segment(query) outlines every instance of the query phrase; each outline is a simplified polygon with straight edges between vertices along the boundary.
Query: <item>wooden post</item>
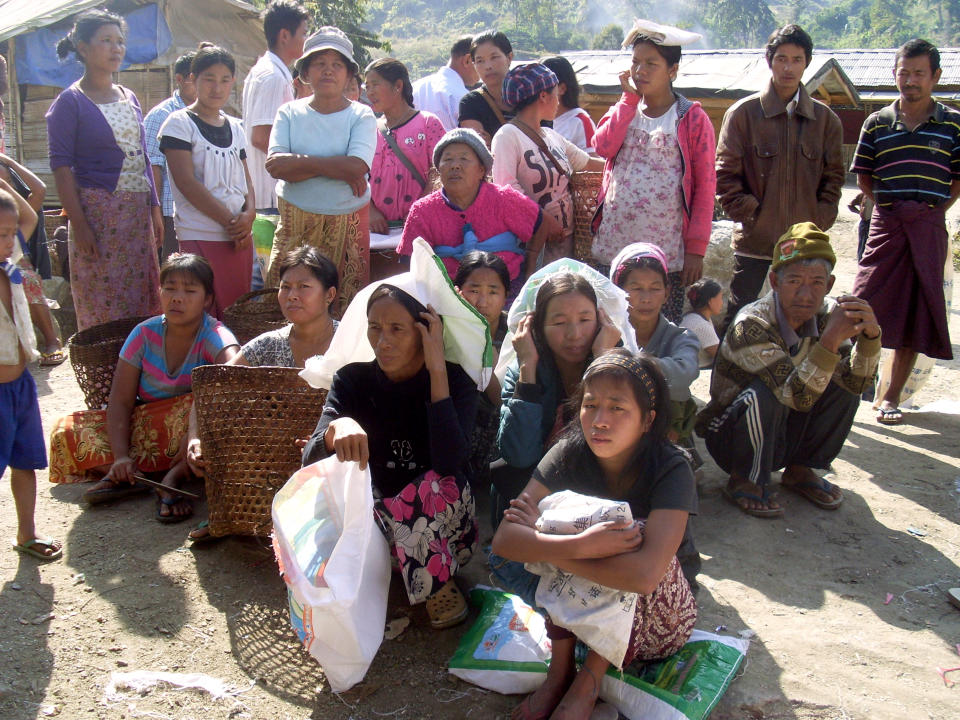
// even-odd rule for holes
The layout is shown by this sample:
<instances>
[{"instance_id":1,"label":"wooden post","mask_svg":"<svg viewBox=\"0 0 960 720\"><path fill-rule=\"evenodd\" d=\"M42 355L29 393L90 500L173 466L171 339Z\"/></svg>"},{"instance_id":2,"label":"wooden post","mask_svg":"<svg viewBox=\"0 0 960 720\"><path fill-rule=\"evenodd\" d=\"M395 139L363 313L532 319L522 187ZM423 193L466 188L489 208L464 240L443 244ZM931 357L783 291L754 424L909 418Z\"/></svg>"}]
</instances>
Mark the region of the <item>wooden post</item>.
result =
<instances>
[{"instance_id":1,"label":"wooden post","mask_svg":"<svg viewBox=\"0 0 960 720\"><path fill-rule=\"evenodd\" d=\"M8 56L8 77L11 103L15 125L16 158L19 163L24 163L23 150L22 119L22 111L19 87L16 74L16 63L15 50L16 38L10 38Z\"/></svg>"}]
</instances>

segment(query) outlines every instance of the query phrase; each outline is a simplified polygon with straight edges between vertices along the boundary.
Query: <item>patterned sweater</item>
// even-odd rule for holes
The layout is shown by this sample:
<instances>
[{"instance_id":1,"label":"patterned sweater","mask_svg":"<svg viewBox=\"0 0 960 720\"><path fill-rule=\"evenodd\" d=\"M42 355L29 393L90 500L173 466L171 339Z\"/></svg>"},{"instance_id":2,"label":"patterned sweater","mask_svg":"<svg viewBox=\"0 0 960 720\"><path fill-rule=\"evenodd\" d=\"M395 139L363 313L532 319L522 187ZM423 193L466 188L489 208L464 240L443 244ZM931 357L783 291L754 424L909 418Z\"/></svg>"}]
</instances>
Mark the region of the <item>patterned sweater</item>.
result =
<instances>
[{"instance_id":1,"label":"patterned sweater","mask_svg":"<svg viewBox=\"0 0 960 720\"><path fill-rule=\"evenodd\" d=\"M815 338L805 338L801 343L799 352L792 356L780 331L777 317L774 292L741 309L720 345L711 379L710 402L697 418L697 434L714 418L720 415L755 378L761 379L784 405L801 412L808 412L818 400L831 380L852 394L860 395L875 375L881 347L880 337L869 339L860 334L854 343L844 341L836 354L828 350ZM822 335L835 302L827 297L816 317L817 330Z\"/></svg>"}]
</instances>

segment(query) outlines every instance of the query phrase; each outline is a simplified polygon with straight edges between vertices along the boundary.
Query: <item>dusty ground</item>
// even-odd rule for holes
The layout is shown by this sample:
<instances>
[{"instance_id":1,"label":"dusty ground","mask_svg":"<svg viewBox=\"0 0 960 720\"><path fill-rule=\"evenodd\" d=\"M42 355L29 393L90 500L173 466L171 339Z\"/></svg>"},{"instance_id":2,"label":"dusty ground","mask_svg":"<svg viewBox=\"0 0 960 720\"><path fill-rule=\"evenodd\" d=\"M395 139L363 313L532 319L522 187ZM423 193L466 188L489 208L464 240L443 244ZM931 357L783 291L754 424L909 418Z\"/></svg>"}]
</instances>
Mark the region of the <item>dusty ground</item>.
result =
<instances>
[{"instance_id":1,"label":"dusty ground","mask_svg":"<svg viewBox=\"0 0 960 720\"><path fill-rule=\"evenodd\" d=\"M199 550L186 547L187 525L165 526L153 521L154 500L145 498L93 510L79 503L82 486L49 486L45 472L39 475L38 527L66 541L65 559L43 567L8 550L0 551L0 718L10 720L57 715L66 718L422 718L505 718L517 700L482 691L448 676L445 665L463 630L430 632L421 610L401 638L384 643L365 682L341 698L328 692L320 667L299 648L287 620L284 589L269 549L257 541L232 539ZM838 513L824 513L790 495L785 498L787 518L770 522L747 518L722 501L719 489L724 477L709 461L701 488L701 512L695 521L697 545L704 557L699 628L711 630L722 623L733 633L749 627L757 633L742 671L712 717L735 720L765 718L815 720L958 717L960 688L946 688L935 668L960 666L960 612L947 603L942 590L960 585L960 462L960 414L913 412L899 429L879 426L864 403L835 469L847 499ZM157 689L142 695L124 692L120 701L107 701L104 691L112 673L136 670L203 672L245 691L233 698L215 701L198 692ZM39 387L45 424L83 404L68 363L51 371L32 368ZM940 364L920 398L920 405L945 398L960 404L960 362ZM841 259L837 289L849 289L855 264L853 216L842 210L843 221L836 230ZM14 532L13 505L5 476L0 501L0 524L11 538ZM465 574L468 582L485 582L487 570L478 558ZM960 338L960 311L951 316L952 338ZM391 618L410 612L403 602L391 603ZM698 398L707 397L705 377L696 386Z\"/></svg>"}]
</instances>

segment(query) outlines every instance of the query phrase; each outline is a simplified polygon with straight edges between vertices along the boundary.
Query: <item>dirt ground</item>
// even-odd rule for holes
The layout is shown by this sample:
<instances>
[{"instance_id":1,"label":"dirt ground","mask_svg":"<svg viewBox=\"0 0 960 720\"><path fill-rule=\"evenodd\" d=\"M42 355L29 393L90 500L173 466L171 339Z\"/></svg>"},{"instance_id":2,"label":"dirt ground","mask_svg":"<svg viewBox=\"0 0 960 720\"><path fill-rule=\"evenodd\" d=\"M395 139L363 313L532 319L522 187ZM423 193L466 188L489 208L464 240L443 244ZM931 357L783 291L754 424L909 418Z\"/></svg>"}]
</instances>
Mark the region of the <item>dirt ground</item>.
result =
<instances>
[{"instance_id":1,"label":"dirt ground","mask_svg":"<svg viewBox=\"0 0 960 720\"><path fill-rule=\"evenodd\" d=\"M50 486L43 471L39 473L38 528L65 541L65 557L46 566L7 550L0 552L0 718L233 718L505 718L518 699L477 689L447 674L446 665L464 629L431 632L422 609L412 612L394 591L388 617L412 615L412 625L397 639L384 642L365 682L340 697L331 693L317 664L300 648L288 622L285 591L269 547L262 541L235 538L192 550L184 540L189 524L167 526L153 521L154 500L146 497L96 509L79 503L83 486ZM910 412L904 425L893 428L878 426L868 403L862 403L846 446L833 467L847 498L839 512L826 513L787 494L785 519L766 521L745 517L721 499L722 472L708 460L701 486L701 512L693 522L697 545L704 558L698 627L711 631L723 624L731 634L749 628L756 633L744 667L711 717L719 719L835 720L901 718L957 718L960 688L947 688L936 668L960 666L960 612L947 603L943 590L960 585L960 449L960 362L939 363L918 402L951 401L952 412ZM104 694L112 673L136 670L205 673L241 691L220 701L200 692L162 687L140 694L122 690L112 701ZM68 362L50 371L33 366L46 428L59 415L84 406ZM855 217L844 209L833 234L841 256L836 291L850 289L855 268ZM12 539L16 528L7 475L0 496L0 526ZM466 570L465 584L487 582L487 568L479 556ZM708 377L701 377L694 389L699 400L707 397ZM951 315L952 338L960 338L960 311Z\"/></svg>"}]
</instances>

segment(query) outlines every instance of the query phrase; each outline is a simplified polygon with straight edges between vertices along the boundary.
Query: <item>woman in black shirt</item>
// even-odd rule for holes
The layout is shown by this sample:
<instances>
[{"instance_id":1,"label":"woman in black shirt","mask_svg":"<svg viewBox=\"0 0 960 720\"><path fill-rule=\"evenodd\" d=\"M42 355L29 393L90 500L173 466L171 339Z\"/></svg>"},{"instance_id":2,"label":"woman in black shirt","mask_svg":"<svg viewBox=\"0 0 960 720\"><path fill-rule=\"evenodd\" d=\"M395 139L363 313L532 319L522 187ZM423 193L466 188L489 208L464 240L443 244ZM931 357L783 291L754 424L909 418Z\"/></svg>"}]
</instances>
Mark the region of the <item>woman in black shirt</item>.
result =
<instances>
[{"instance_id":1,"label":"woman in black shirt","mask_svg":"<svg viewBox=\"0 0 960 720\"><path fill-rule=\"evenodd\" d=\"M493 136L502 125L514 117L513 109L504 103L502 96L502 85L513 58L512 46L506 35L498 31L490 31L476 36L471 45L470 53L482 82L481 87L467 93L461 98L459 108L459 126L477 131L489 147Z\"/></svg>"},{"instance_id":2,"label":"woman in black shirt","mask_svg":"<svg viewBox=\"0 0 960 720\"><path fill-rule=\"evenodd\" d=\"M303 452L306 465L335 453L341 462L358 461L362 469L370 465L377 516L399 563L410 604L425 601L431 624L439 629L460 623L467 615L467 605L452 577L471 558L476 546L478 530L474 502L466 471L477 401L476 385L458 365L444 361L443 328L439 315L399 288L384 283L371 294L367 307L368 335L376 360L348 364L335 373L318 426Z\"/></svg>"}]
</instances>

